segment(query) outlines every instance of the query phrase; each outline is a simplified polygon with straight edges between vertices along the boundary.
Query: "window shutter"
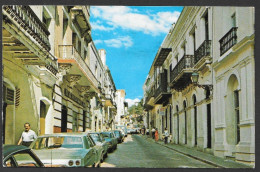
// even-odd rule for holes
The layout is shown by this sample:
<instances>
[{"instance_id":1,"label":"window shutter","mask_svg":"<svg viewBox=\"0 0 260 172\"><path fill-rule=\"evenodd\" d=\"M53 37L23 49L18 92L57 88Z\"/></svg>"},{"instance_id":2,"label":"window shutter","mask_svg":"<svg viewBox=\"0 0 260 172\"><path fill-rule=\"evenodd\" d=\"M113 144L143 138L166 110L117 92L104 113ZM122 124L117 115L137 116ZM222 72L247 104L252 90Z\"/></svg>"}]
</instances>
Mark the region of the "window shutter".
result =
<instances>
[{"instance_id":1,"label":"window shutter","mask_svg":"<svg viewBox=\"0 0 260 172\"><path fill-rule=\"evenodd\" d=\"M4 85L3 92L4 96L4 100L7 104L12 105L14 104L14 90L13 90L9 88Z\"/></svg>"}]
</instances>

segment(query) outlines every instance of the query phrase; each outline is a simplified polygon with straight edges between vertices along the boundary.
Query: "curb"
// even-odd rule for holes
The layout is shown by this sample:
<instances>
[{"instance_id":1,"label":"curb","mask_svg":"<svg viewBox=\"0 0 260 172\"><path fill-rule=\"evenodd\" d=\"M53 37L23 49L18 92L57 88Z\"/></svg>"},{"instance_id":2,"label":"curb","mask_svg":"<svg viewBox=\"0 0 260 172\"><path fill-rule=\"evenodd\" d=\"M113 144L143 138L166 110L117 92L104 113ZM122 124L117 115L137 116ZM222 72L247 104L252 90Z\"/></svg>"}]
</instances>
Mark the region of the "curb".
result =
<instances>
[{"instance_id":1,"label":"curb","mask_svg":"<svg viewBox=\"0 0 260 172\"><path fill-rule=\"evenodd\" d=\"M227 167L219 165L219 164L214 163L210 161L208 161L204 159L191 155L178 150L170 147L166 145L162 144L158 142L153 142L155 143L168 148L184 155L192 158L203 162L209 164L218 168L227 168ZM152 140L149 138L145 137L146 140Z\"/></svg>"}]
</instances>

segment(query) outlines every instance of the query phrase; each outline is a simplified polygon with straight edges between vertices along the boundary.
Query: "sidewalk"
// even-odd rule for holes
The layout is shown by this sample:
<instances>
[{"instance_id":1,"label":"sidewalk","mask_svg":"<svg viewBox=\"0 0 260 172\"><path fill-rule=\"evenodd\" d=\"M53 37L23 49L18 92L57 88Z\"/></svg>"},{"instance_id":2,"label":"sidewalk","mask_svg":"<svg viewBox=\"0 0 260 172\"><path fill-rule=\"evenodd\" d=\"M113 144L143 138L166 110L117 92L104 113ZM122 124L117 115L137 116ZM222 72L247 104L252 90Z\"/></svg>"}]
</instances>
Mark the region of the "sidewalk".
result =
<instances>
[{"instance_id":1,"label":"sidewalk","mask_svg":"<svg viewBox=\"0 0 260 172\"><path fill-rule=\"evenodd\" d=\"M149 141L152 142L159 144L173 150L177 152L193 158L204 162L217 167L220 168L254 168L251 166L236 162L232 160L228 160L220 157L217 157L213 155L190 148L183 146L170 143L168 144L164 144L164 142L159 140L160 141L156 142L151 137L143 136L141 137L143 137Z\"/></svg>"}]
</instances>

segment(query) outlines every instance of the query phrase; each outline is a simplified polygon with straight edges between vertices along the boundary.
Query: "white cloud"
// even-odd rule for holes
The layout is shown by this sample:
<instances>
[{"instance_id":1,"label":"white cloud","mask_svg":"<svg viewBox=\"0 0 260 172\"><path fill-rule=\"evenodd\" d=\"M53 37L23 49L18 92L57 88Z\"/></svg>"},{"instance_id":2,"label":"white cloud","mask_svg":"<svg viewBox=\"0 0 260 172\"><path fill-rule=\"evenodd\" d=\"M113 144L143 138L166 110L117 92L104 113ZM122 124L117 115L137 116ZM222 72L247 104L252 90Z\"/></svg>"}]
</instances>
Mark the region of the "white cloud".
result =
<instances>
[{"instance_id":1,"label":"white cloud","mask_svg":"<svg viewBox=\"0 0 260 172\"><path fill-rule=\"evenodd\" d=\"M126 99L124 100L128 103L128 107L130 107L134 105L139 102L140 102L140 99L136 98L134 99Z\"/></svg>"},{"instance_id":2,"label":"white cloud","mask_svg":"<svg viewBox=\"0 0 260 172\"><path fill-rule=\"evenodd\" d=\"M101 25L100 21L98 22L94 23L96 22L91 23L91 25L92 29L106 31L114 30L116 28L114 27L107 27L103 25Z\"/></svg>"},{"instance_id":3,"label":"white cloud","mask_svg":"<svg viewBox=\"0 0 260 172\"><path fill-rule=\"evenodd\" d=\"M172 23L176 22L180 14L181 13L177 11L169 12L170 11L163 12L159 12L153 15L149 13L145 14L142 14L137 10L133 8L122 6L96 6L91 8L92 16L96 18L100 18L106 21L104 22L109 25L108 30L110 29L114 29L118 27L120 27L123 29L128 29L137 31L141 31L147 34L157 35L161 33L167 33L171 27ZM94 27L92 28L103 30L101 29L105 30L106 27L102 26L98 27Z\"/></svg>"},{"instance_id":4,"label":"white cloud","mask_svg":"<svg viewBox=\"0 0 260 172\"><path fill-rule=\"evenodd\" d=\"M102 40L94 40L95 45L96 44L99 44L103 42Z\"/></svg>"},{"instance_id":5,"label":"white cloud","mask_svg":"<svg viewBox=\"0 0 260 172\"><path fill-rule=\"evenodd\" d=\"M112 47L119 48L123 46L126 47L131 47L133 44L132 40L130 36L126 36L122 37L119 37L115 39L104 40L104 41L108 47Z\"/></svg>"}]
</instances>

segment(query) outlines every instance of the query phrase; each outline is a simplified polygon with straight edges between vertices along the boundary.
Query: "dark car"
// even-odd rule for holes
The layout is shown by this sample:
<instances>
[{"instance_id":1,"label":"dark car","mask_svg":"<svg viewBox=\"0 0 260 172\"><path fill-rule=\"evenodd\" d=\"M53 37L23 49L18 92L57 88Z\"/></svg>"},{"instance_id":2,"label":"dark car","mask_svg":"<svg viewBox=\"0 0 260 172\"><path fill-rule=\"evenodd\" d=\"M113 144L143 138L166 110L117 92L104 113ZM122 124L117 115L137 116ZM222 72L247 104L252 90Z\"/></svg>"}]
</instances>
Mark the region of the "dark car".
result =
<instances>
[{"instance_id":1,"label":"dark car","mask_svg":"<svg viewBox=\"0 0 260 172\"><path fill-rule=\"evenodd\" d=\"M31 149L25 146L19 145L4 145L3 148L3 166L6 167L44 167L44 165L40 160L34 153Z\"/></svg>"},{"instance_id":2,"label":"dark car","mask_svg":"<svg viewBox=\"0 0 260 172\"><path fill-rule=\"evenodd\" d=\"M113 131L118 141L118 143L122 143L124 139L124 134L119 130L115 130Z\"/></svg>"},{"instance_id":3,"label":"dark car","mask_svg":"<svg viewBox=\"0 0 260 172\"><path fill-rule=\"evenodd\" d=\"M111 152L117 148L117 143L118 143L117 139L112 131L108 131L104 132L101 132L103 135L106 142L108 142L109 147L108 148L108 152Z\"/></svg>"},{"instance_id":4,"label":"dark car","mask_svg":"<svg viewBox=\"0 0 260 172\"><path fill-rule=\"evenodd\" d=\"M107 156L108 150L108 142L106 142L104 138L102 133L98 132L89 132L88 135L90 135L90 136L94 141L96 145L100 145L102 148L102 152L103 158L102 156L101 162L103 162L104 158L108 157Z\"/></svg>"}]
</instances>

